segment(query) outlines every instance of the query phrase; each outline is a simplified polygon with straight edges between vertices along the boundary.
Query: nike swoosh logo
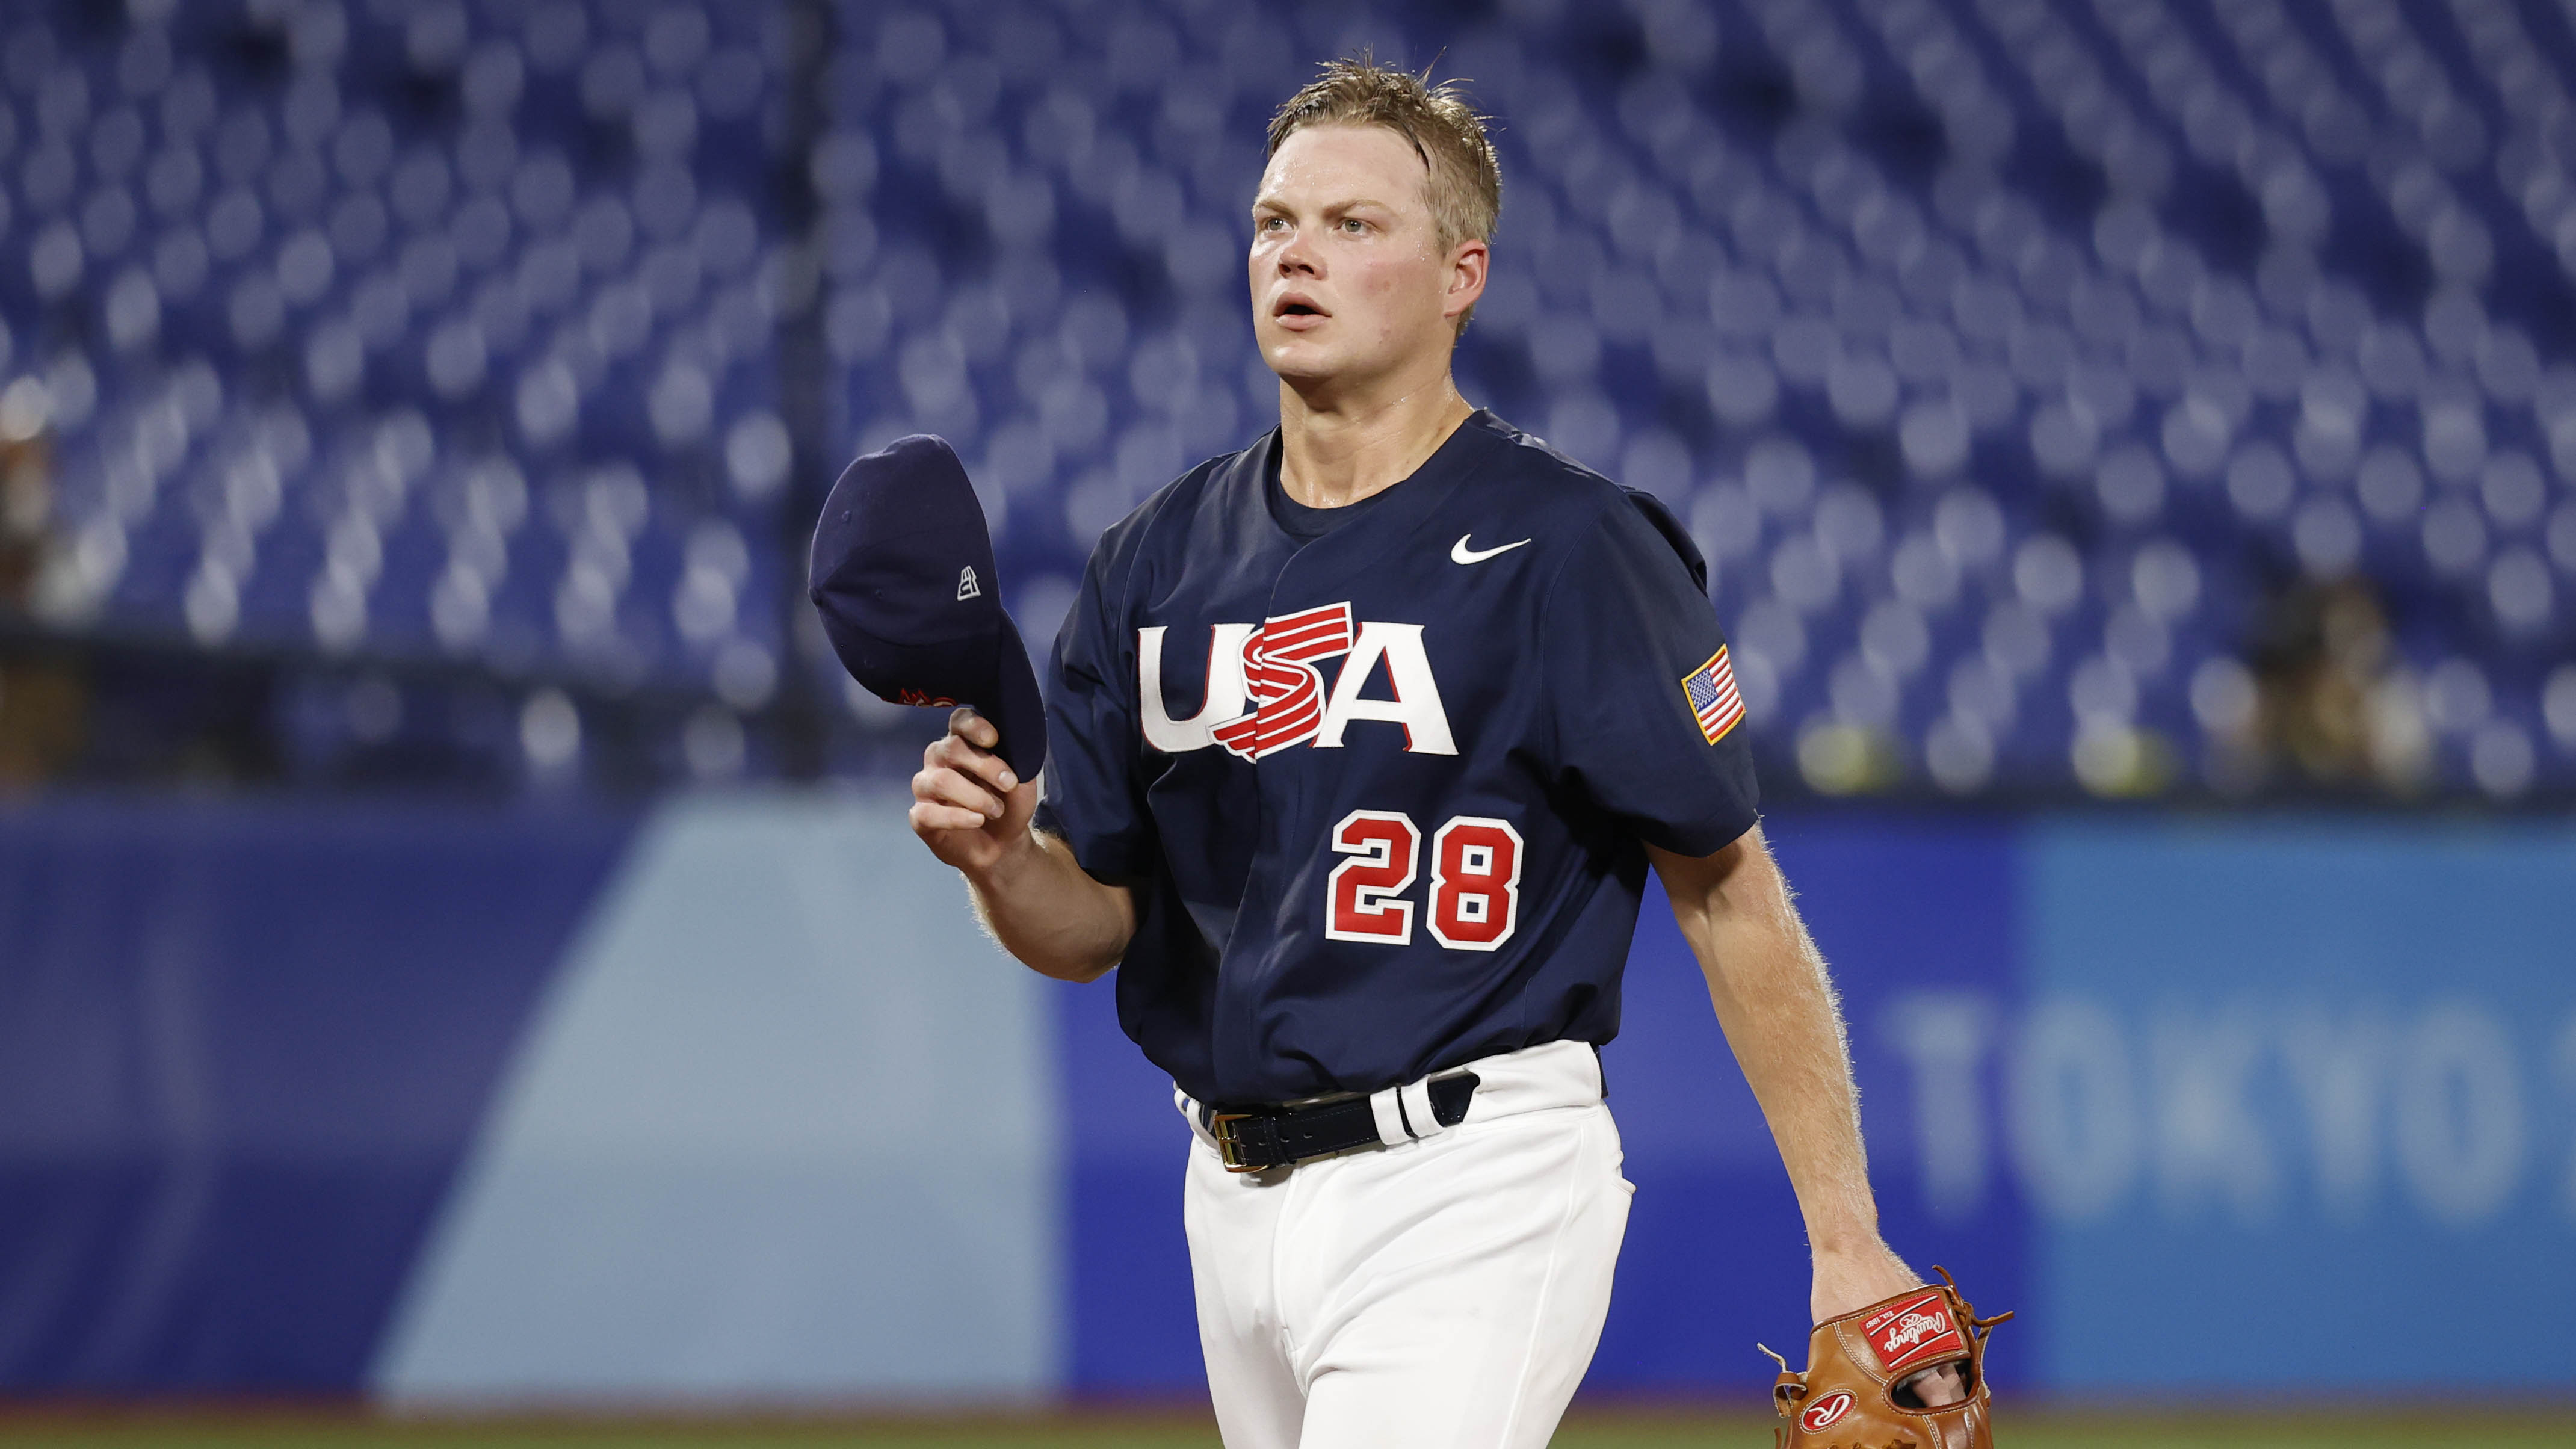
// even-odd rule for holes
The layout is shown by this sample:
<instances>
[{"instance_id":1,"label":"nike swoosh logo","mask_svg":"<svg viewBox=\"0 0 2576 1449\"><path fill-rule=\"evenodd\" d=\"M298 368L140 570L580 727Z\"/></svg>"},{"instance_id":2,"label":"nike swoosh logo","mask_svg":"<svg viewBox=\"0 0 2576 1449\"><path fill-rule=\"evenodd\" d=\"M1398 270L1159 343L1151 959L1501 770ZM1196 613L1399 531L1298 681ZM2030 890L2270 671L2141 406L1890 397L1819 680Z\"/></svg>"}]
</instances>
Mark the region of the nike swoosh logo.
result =
<instances>
[{"instance_id":1,"label":"nike swoosh logo","mask_svg":"<svg viewBox=\"0 0 2576 1449\"><path fill-rule=\"evenodd\" d=\"M1462 565L1474 564L1532 542L1527 538L1511 543L1484 550L1474 550L1469 547L1471 535L1462 535L1453 547L1450 556L1453 562Z\"/></svg>"}]
</instances>

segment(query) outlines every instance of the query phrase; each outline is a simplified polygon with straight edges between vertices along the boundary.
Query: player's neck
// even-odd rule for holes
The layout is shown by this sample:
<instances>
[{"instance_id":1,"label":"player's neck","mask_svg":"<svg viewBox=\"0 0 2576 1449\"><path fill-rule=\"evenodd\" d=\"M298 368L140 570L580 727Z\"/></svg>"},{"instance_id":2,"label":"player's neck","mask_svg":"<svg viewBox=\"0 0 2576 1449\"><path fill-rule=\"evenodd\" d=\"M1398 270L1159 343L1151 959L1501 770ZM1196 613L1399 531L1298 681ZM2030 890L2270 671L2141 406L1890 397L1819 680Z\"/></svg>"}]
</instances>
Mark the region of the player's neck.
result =
<instances>
[{"instance_id":1,"label":"player's neck","mask_svg":"<svg viewBox=\"0 0 2576 1449\"><path fill-rule=\"evenodd\" d=\"M1361 501L1411 476L1473 412L1444 367L1436 379L1390 397L1331 398L1301 394L1295 386L1283 384L1281 394L1281 485L1292 500L1310 507L1341 507Z\"/></svg>"}]
</instances>

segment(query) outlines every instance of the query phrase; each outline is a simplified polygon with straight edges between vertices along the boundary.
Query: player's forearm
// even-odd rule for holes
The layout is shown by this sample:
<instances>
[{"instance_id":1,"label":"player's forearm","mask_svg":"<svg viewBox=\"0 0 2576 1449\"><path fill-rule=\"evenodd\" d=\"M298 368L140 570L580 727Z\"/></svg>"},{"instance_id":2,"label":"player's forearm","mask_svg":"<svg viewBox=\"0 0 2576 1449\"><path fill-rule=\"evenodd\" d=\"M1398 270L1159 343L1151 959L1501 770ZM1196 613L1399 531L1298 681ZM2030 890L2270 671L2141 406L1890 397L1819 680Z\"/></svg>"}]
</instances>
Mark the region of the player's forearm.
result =
<instances>
[{"instance_id":1,"label":"player's forearm","mask_svg":"<svg viewBox=\"0 0 2576 1449\"><path fill-rule=\"evenodd\" d=\"M1136 925L1131 891L1100 883L1082 870L1061 838L1031 830L1028 848L1009 852L987 869L965 872L978 914L996 940L1017 959L1045 976L1073 982L1093 981L1119 963Z\"/></svg>"},{"instance_id":2,"label":"player's forearm","mask_svg":"<svg viewBox=\"0 0 2576 1449\"><path fill-rule=\"evenodd\" d=\"M1820 1255L1878 1249L1877 1212L1868 1180L1848 1051L1838 1005L1824 962L1796 912L1788 887L1756 830L1718 856L1697 860L1656 854L1678 923L1700 962L1718 1019L1773 1132L1802 1209L1813 1249Z\"/></svg>"}]
</instances>

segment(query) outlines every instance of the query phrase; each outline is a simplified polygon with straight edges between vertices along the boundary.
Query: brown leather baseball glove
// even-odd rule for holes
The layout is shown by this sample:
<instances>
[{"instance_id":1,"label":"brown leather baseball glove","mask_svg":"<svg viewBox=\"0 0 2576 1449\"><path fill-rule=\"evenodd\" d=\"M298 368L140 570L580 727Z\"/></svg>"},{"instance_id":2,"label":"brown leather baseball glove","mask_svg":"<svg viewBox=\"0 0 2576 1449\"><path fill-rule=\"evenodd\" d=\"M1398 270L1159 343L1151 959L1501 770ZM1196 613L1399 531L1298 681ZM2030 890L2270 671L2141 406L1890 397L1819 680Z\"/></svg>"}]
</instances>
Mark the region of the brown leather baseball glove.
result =
<instances>
[{"instance_id":1,"label":"brown leather baseball glove","mask_svg":"<svg viewBox=\"0 0 2576 1449\"><path fill-rule=\"evenodd\" d=\"M1774 1390L1778 1449L1991 1449L1990 1404L1983 1368L1985 1340L1992 1326L2012 1317L2010 1312L1979 1320L1943 1268L1934 1268L1942 1283L1915 1289L1818 1325L1812 1332L1807 1372L1793 1372L1779 1355L1763 1347L1782 1366ZM1928 1373L1955 1364L1952 1375Z\"/></svg>"}]
</instances>

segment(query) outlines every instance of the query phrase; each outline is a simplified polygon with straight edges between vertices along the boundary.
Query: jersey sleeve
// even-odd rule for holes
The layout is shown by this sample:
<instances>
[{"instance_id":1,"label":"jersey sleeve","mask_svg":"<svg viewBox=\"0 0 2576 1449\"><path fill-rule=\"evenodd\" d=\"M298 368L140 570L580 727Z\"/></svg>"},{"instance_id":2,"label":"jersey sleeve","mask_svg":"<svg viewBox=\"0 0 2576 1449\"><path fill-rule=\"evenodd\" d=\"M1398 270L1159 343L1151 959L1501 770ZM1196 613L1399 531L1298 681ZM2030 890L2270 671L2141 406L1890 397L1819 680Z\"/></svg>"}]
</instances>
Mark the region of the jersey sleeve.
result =
<instances>
[{"instance_id":1,"label":"jersey sleeve","mask_svg":"<svg viewBox=\"0 0 2576 1449\"><path fill-rule=\"evenodd\" d=\"M1075 603L1058 633L1042 683L1048 721L1049 760L1041 774L1042 796L1033 820L1037 828L1066 840L1086 873L1109 883L1124 883L1150 874L1157 837L1138 773L1137 676L1123 616L1123 587L1132 530L1123 528L1104 538L1089 564Z\"/></svg>"},{"instance_id":2,"label":"jersey sleeve","mask_svg":"<svg viewBox=\"0 0 2576 1449\"><path fill-rule=\"evenodd\" d=\"M1677 526L1659 528L1653 499L1633 496L1607 506L1561 568L1542 611L1546 686L1553 698L1558 768L1577 789L1651 845L1690 857L1710 855L1742 835L1758 818L1758 789L1725 641L1704 587L1697 554Z\"/></svg>"}]
</instances>

